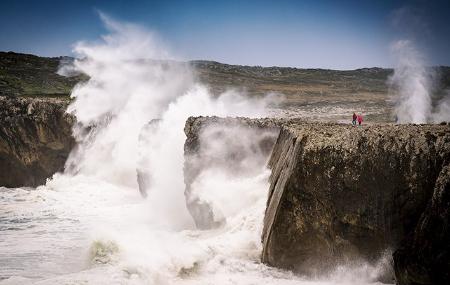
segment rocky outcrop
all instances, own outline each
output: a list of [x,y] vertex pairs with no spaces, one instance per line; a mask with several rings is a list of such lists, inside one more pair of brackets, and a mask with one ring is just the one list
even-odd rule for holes
[[[424,233],[419,220],[433,220],[433,225],[428,224],[428,228],[437,229],[448,239],[448,212],[444,211],[442,199],[432,197],[441,197],[449,177],[447,168],[450,162],[450,127],[446,125],[397,125],[367,126],[360,128],[335,124],[293,124],[283,126],[269,163],[272,170],[271,183],[263,233],[263,262],[307,274],[330,269],[337,264],[355,260],[376,261],[386,249],[395,250],[402,247],[406,238],[414,231]],[[436,249],[442,246],[442,238],[429,235],[419,241],[420,246],[432,245],[427,251],[436,253]],[[405,265],[399,263],[401,254],[396,252],[396,275],[401,276]],[[448,255],[436,262],[448,269]],[[417,284],[409,280],[399,284]]]
[[75,118],[65,113],[68,102],[67,100],[57,99],[9,98],[0,96],[0,186],[12,187],[27,186],[36,186],[45,183],[46,178],[51,177],[55,172],[63,170],[66,159],[74,144],[74,140],[71,135],[71,127]]
[[332,270],[337,264],[362,261],[375,262],[387,252],[394,252],[394,265],[397,284],[449,284],[450,261],[449,244],[450,125],[376,125],[360,127],[327,123],[310,123],[294,120],[257,119],[226,119],[201,117],[189,119],[186,124],[185,167],[186,196],[189,208],[199,228],[210,228],[212,219],[209,206],[191,199],[192,183],[202,170],[213,163],[239,165],[235,161],[211,154],[202,150],[202,130],[209,125],[232,126],[238,124],[261,131],[267,128],[274,128],[280,131],[270,155],[269,166],[272,171],[262,239],[263,244],[262,261],[273,266],[289,269],[301,274],[313,274]]
[[[269,119],[228,118],[207,117],[190,117],[187,121],[185,127],[186,140],[184,147],[185,159],[184,166],[185,194],[187,207],[193,218],[198,229],[208,229],[216,227],[223,223],[221,219],[215,216],[211,206],[206,201],[202,201],[193,191],[193,184],[203,171],[214,168],[219,168],[223,171],[231,173],[235,177],[246,175],[255,170],[255,164],[264,164],[268,158],[278,135],[279,126],[284,120]],[[249,156],[256,158],[249,161]]]

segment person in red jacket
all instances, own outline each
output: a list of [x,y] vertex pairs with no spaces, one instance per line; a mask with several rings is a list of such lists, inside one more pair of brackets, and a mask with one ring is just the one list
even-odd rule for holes
[[360,114],[357,116],[357,120],[360,127],[363,121],[363,117],[362,114]]
[[356,126],[357,118],[357,117],[356,113],[353,113],[352,121],[352,125],[355,126]]

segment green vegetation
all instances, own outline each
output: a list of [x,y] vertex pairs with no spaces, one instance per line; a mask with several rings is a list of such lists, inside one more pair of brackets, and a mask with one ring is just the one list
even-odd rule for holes
[[71,91],[76,83],[83,79],[83,76],[69,77],[60,76],[56,73],[60,64],[61,60],[74,60],[67,57],[48,58],[10,52],[0,52],[0,95],[14,97],[20,96],[29,97],[69,97]]

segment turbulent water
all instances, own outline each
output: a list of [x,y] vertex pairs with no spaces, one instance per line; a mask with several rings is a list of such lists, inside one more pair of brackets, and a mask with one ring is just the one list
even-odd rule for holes
[[163,216],[153,217],[148,203],[141,198],[136,189],[120,187],[94,179],[81,176],[73,177],[59,176],[39,189],[2,189],[1,204],[2,223],[0,245],[2,250],[0,275],[4,278],[15,276],[3,282],[22,284],[27,280],[45,284],[56,284],[86,281],[90,284],[132,283],[143,284],[170,284],[180,282],[192,283],[219,280],[232,278],[236,280],[253,280],[253,275],[270,271],[257,263],[260,250],[259,239],[264,195],[256,198],[247,210],[248,214],[235,216],[228,226],[214,231],[172,230],[165,225]]
[[[58,175],[44,186],[33,189],[1,189],[0,208],[1,225],[0,248],[0,276],[3,280],[0,284],[118,284],[366,284],[376,273],[376,269],[363,265],[358,268],[340,268],[330,276],[309,280],[294,276],[290,273],[270,268],[260,263],[261,244],[260,238],[266,194],[266,188],[257,189],[243,211],[227,219],[227,225],[215,230],[201,231],[193,229],[173,230],[164,225],[165,216],[153,216],[148,202],[143,200],[135,188],[122,187],[89,177]],[[266,184],[267,173],[262,173],[253,180],[253,186]]]
[[[82,59],[61,69],[61,74],[83,72],[91,79],[75,87],[72,93],[73,101],[68,110],[78,118],[74,129],[74,136],[78,143],[67,161],[65,174],[57,174],[44,185],[36,188],[0,189],[0,284],[267,284],[370,284],[380,269],[364,265],[337,268],[332,274],[308,279],[266,266],[260,262],[261,247],[261,235],[268,185],[268,171],[261,162],[267,159],[251,151],[244,153],[246,162],[253,169],[249,174],[237,176],[225,169],[212,169],[199,176],[193,185],[196,195],[213,206],[214,214],[220,215],[224,222],[222,226],[214,230],[197,231],[187,209],[184,194],[183,165],[184,123],[189,115],[247,116],[256,117],[268,115],[267,106],[273,103],[273,98],[251,99],[230,90],[217,98],[210,95],[207,88],[196,83],[188,67],[182,67],[165,62],[143,61],[142,58],[164,58],[165,54],[155,42],[151,34],[131,24],[121,24],[102,16],[110,33],[94,43],[80,42],[75,49]],[[148,197],[141,198],[136,179],[136,169],[142,159],[152,179]],[[143,126],[153,119],[159,119],[152,130],[142,135]],[[215,153],[233,145],[228,143],[214,144]],[[239,140],[252,140],[252,134],[239,134]]]

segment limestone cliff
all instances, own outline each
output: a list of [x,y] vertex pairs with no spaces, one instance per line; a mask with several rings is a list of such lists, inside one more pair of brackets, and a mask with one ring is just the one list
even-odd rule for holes
[[[272,171],[262,238],[263,246],[262,261],[270,265],[290,269],[302,274],[312,274],[329,270],[341,263],[364,261],[374,262],[387,251],[394,252],[395,271],[397,284],[449,284],[450,261],[449,246],[450,235],[449,231],[450,125],[378,125],[355,127],[348,125],[325,123],[308,123],[296,120],[280,120],[266,119],[271,125],[260,124],[266,120],[203,118],[189,118],[186,124],[185,169],[186,195],[188,200],[192,181],[207,164],[233,162],[202,151],[201,133],[204,125],[215,124],[224,126],[241,124],[247,127],[256,127],[261,132],[266,127],[281,129],[270,155],[269,166]],[[210,213],[204,216],[210,210],[208,205],[187,202],[195,219],[201,216],[199,226],[210,225]]]
[[[318,271],[330,269],[336,264],[359,259],[374,261],[387,249],[395,250],[404,244],[405,240],[414,230],[420,232],[424,229],[418,225],[419,219],[435,219],[424,211],[428,207],[437,210],[442,222],[448,227],[448,215],[433,205],[433,196],[442,196],[443,188],[448,175],[446,169],[450,162],[450,127],[446,125],[392,125],[356,127],[334,124],[294,124],[283,127],[273,151],[269,164],[272,170],[271,183],[263,233],[263,262],[307,274]],[[420,243],[434,244],[435,252],[441,242],[430,235],[429,239],[422,239]],[[441,266],[448,267],[448,255],[438,262],[444,262]],[[397,276],[404,270],[400,264],[396,264]],[[442,229],[442,234],[449,238],[448,234]],[[399,284],[414,284],[406,281]],[[447,215],[447,221],[440,215]]]
[[55,172],[63,170],[66,159],[74,143],[71,133],[71,128],[74,118],[64,112],[69,101],[60,99],[10,98],[0,96],[0,186],[12,187],[27,186],[36,186],[45,183],[46,178],[51,177]]

